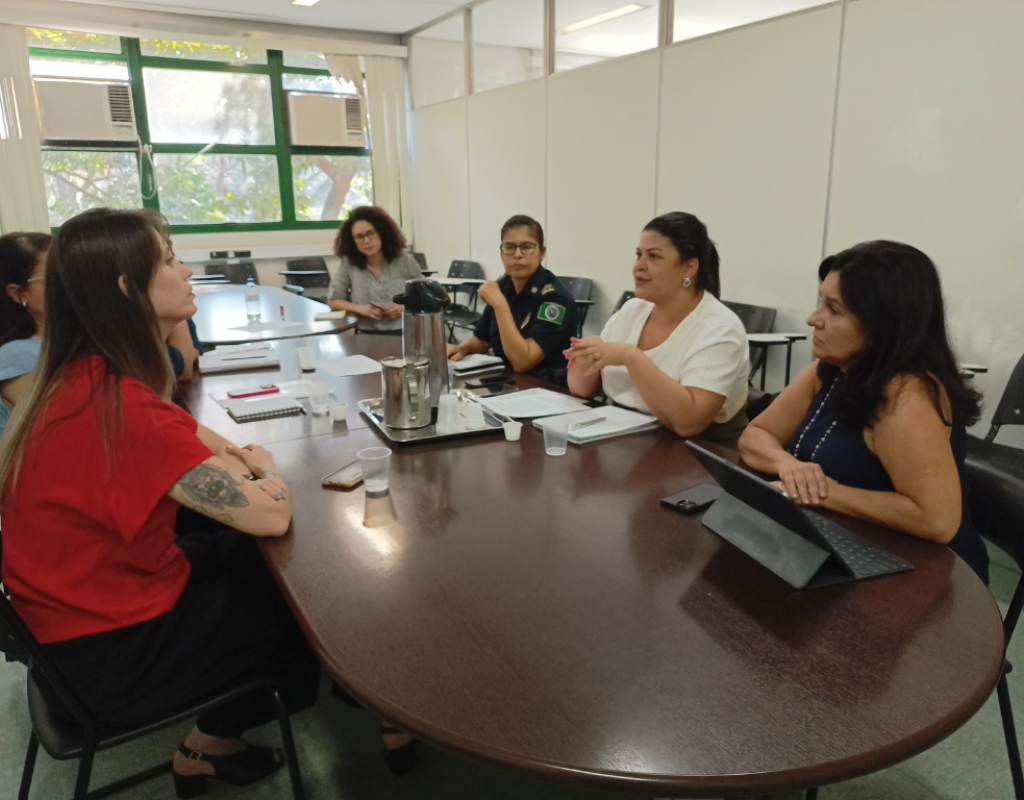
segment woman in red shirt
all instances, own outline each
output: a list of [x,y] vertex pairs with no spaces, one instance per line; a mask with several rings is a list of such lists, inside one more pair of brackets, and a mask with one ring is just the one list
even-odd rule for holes
[[[290,527],[292,497],[269,452],[256,445],[237,449],[169,402],[174,379],[164,342],[173,328],[196,312],[189,274],[138,214],[100,209],[67,221],[54,237],[47,263],[46,304],[49,322],[34,380],[17,406],[0,445],[0,479],[3,526],[2,578],[17,611],[102,726],[113,730],[163,716],[249,679],[274,679],[291,712],[316,702],[320,666],[280,595],[249,536],[280,536]],[[179,798],[203,793],[207,777],[244,785],[267,775],[281,765],[280,751],[246,745],[241,732],[276,718],[270,695],[249,696],[201,716],[174,759],[174,780]],[[179,548],[174,531],[175,513],[181,504],[236,530],[184,537]]]

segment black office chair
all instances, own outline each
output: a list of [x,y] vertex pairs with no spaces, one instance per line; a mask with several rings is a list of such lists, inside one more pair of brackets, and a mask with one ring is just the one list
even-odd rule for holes
[[424,253],[410,251],[410,253],[416,260],[419,263],[421,270],[428,270],[427,259]]
[[258,286],[260,282],[255,265],[252,261],[244,261],[233,263],[220,261],[205,264],[205,275],[222,275],[230,284],[246,284],[250,277]]
[[[996,443],[995,439],[1002,425],[1024,425],[1024,356],[1016,364],[994,413],[991,426],[984,440],[969,435],[966,464],[969,486],[969,500],[972,519],[982,536],[1007,553],[1020,569],[1024,570],[1024,450]],[[997,689],[997,693],[1016,799],[1024,800],[1024,779],[1013,713],[1006,676],[1012,671],[1012,665],[1006,660]],[[1010,641],[1024,606],[1024,576],[1018,582],[1004,619],[1005,640]]]
[[[723,301],[723,304],[738,316],[747,334],[771,333],[773,328],[777,310],[773,308],[764,307],[728,301]],[[767,347],[750,346],[750,370],[748,378],[748,382],[752,383],[757,371],[766,369]]]
[[[288,713],[276,687],[268,681],[251,682],[162,719],[134,728],[100,733],[87,710],[25,625],[0,589],[0,636],[4,643],[3,649],[15,660],[28,665],[27,697],[32,727],[18,799],[28,800],[40,743],[50,756],[58,760],[79,760],[79,766],[73,800],[93,800],[138,784],[171,770],[172,762],[168,761],[90,792],[88,788],[95,754],[187,720],[255,691],[268,691],[272,693],[278,717],[286,760],[295,800],[305,799]],[[55,699],[63,706],[65,713],[58,716],[51,705],[51,699]],[[39,684],[47,684],[52,690],[45,695]],[[67,716],[76,719],[76,724],[66,721]]]
[[[449,328],[449,340],[455,344],[454,328],[471,330],[482,315],[476,311],[477,305],[478,284],[470,284],[458,284],[451,291],[453,302],[444,312],[445,321]],[[478,262],[453,260],[448,271],[448,279],[458,278],[478,280],[485,279],[482,267]],[[468,296],[466,305],[457,303],[459,292],[465,292]],[[469,307],[469,301],[472,301],[472,308]]]
[[631,299],[635,298],[635,293],[631,291],[624,291],[617,302],[613,310],[613,313],[619,311],[626,302]]
[[[310,258],[286,261],[286,270],[279,273],[286,279],[285,289],[308,298],[326,303],[331,279],[325,260],[321,257]],[[301,288],[301,292],[296,291],[292,286]]]
[[578,319],[577,336],[582,336],[582,332],[587,313],[594,302],[590,297],[592,292],[593,280],[588,278],[572,277],[561,277],[559,279],[573,297],[577,307]]

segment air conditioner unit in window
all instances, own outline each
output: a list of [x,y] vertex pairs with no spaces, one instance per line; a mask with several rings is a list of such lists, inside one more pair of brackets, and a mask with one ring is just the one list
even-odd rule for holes
[[43,142],[134,142],[138,140],[130,87],[129,83],[86,80],[63,80],[38,78],[34,81],[40,116]]
[[290,141],[293,146],[343,146],[364,148],[366,144],[365,127],[365,113],[361,97],[352,95],[335,95],[318,93],[288,92],[288,101]]

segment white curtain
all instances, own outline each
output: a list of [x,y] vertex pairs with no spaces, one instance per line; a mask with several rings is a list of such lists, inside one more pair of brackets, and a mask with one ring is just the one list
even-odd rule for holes
[[[369,118],[374,200],[375,204],[385,209],[400,226],[408,239],[411,238],[411,199],[409,187],[406,116],[405,59],[385,56],[364,56],[366,80],[366,102]],[[332,74],[354,82],[362,95],[363,88],[358,69],[358,56],[327,55],[327,61]]]
[[28,45],[24,27],[0,24],[0,115],[4,116],[0,123],[0,234],[21,231],[50,231],[40,146],[40,129],[29,68]]

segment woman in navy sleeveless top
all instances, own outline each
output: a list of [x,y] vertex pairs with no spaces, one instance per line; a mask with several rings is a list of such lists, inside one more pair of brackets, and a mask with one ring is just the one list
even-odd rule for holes
[[978,420],[981,396],[966,383],[949,346],[940,284],[935,266],[925,254],[907,245],[882,241],[861,244],[825,260],[819,268],[821,303],[807,321],[815,329],[812,353],[818,360],[803,371],[747,429],[739,443],[745,461],[755,469],[779,475],[783,488],[800,504],[824,507],[948,545],[987,583],[989,556],[969,514],[966,468],[966,427]]

